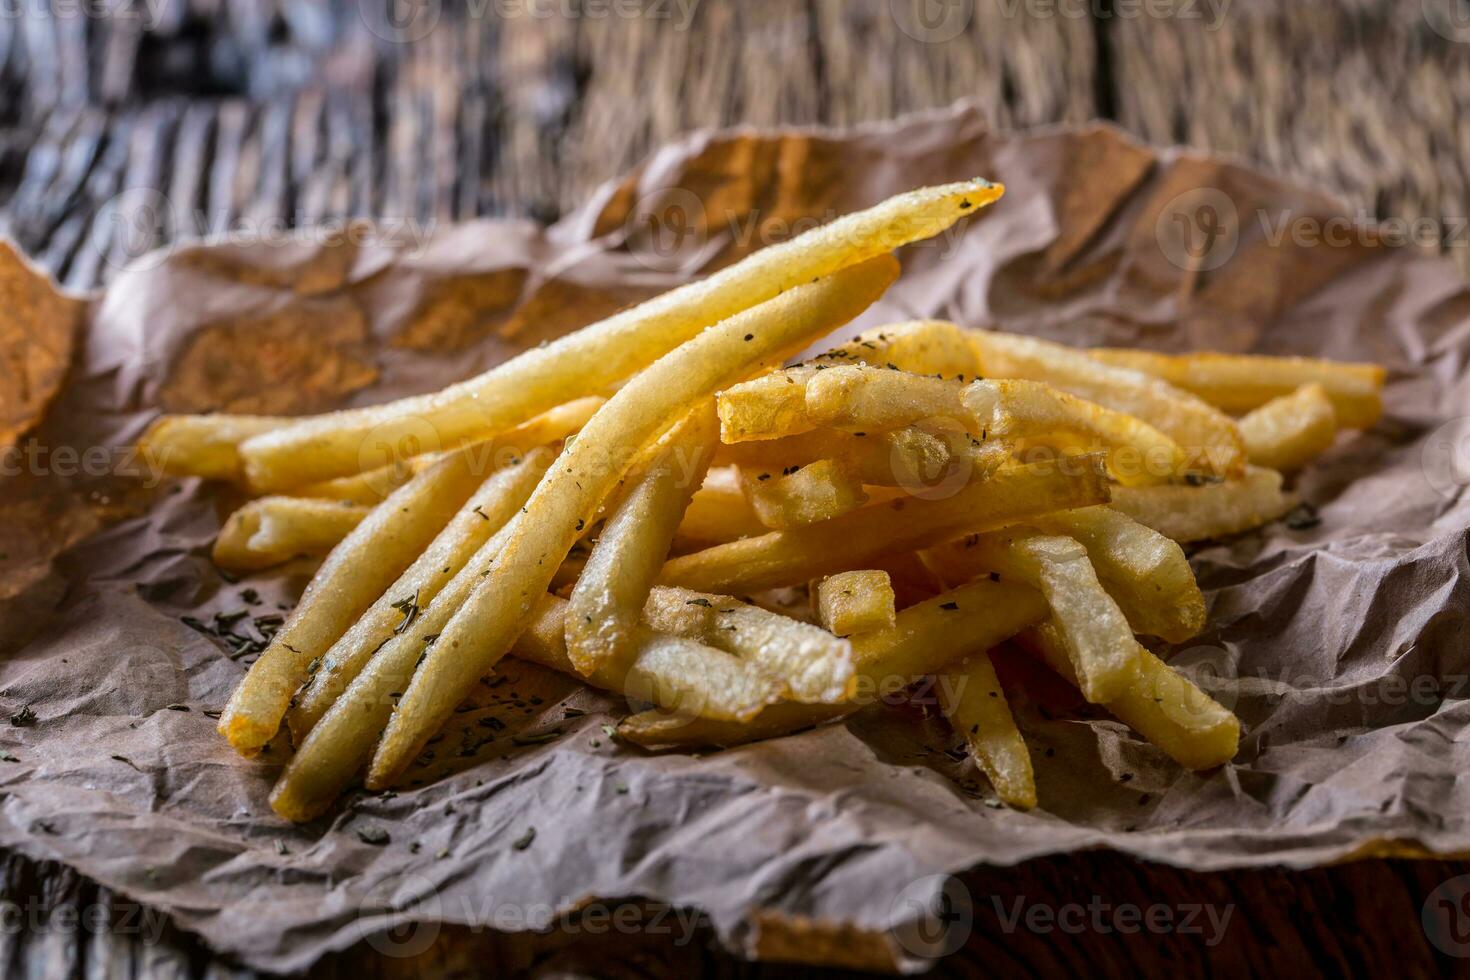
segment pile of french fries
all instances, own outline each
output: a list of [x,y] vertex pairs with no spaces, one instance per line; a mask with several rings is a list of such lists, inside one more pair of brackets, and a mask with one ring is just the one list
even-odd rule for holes
[[1240,733],[1236,718],[1147,648],[1185,642],[1205,625],[1206,605],[1180,544],[1234,534],[1283,517],[1295,503],[1282,478],[1331,446],[1340,428],[1369,426],[1380,414],[1381,368],[1304,359],[1081,349],[933,320],[882,327],[792,367],[789,358],[863,313],[899,275],[894,249],[936,234],[999,198],[1002,187],[980,180],[914,191],[838,220],[431,395],[303,419],[213,415],[163,417],[145,435],[146,449],[175,473],[235,482],[254,498],[225,522],[214,553],[221,568],[248,572],[305,555],[323,559],[299,603],[245,675],[219,720],[219,732],[243,755],[255,755],[287,728],[295,749],[270,798],[286,819],[312,820],[359,780],[372,790],[395,786],[466,697],[509,654],[576,677],[640,707],[616,726],[620,738],[644,746],[731,745],[820,725],[932,677],[945,715],[1003,801],[1022,809],[1037,804],[1032,762],[993,665],[991,651],[1011,640],[1186,767],[1206,769],[1233,758]]

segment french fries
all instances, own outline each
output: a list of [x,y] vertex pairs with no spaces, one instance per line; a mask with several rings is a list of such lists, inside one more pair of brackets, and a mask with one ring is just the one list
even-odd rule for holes
[[1328,361],[1308,358],[1226,354],[1205,352],[1171,355],[1147,351],[1103,348],[1090,350],[1087,355],[1098,361],[1146,373],[1187,391],[1228,412],[1247,413],[1306,384],[1319,383],[1328,394],[1341,426],[1358,429],[1371,427],[1382,414],[1381,392],[1386,374],[1380,365]]
[[766,533],[769,529],[760,521],[743,490],[740,474],[734,466],[710,469],[703,484],[691,499],[677,530],[674,542],[675,551],[686,551]]
[[670,560],[661,572],[660,583],[715,593],[739,593],[800,583],[840,571],[868,566],[878,556],[928,547],[971,532],[993,529],[1051,511],[1104,502],[1109,494],[1097,459],[1080,458],[1068,464],[1031,464],[1004,468],[987,480],[967,486],[949,498],[932,500],[900,498],[866,507],[834,519],[728,543]]
[[1291,394],[1276,398],[1240,418],[1239,425],[1252,464],[1285,472],[1299,469],[1333,445],[1337,430],[1336,412],[1325,388],[1315,382],[1301,387]]
[[729,444],[793,436],[815,428],[807,413],[806,388],[810,381],[827,370],[850,365],[869,365],[921,375],[943,375],[962,380],[975,374],[975,356],[964,337],[950,324],[934,321],[922,321],[888,326],[868,332],[807,362],[747,381],[721,392],[718,399],[722,442]]
[[293,419],[282,417],[215,414],[207,415],[164,416],[154,422],[141,438],[138,447],[140,454],[156,471],[181,476],[197,476],[207,479],[239,482],[243,480],[243,464],[237,448],[246,439],[292,424]]
[[1000,195],[1000,187],[977,181],[912,192],[772,248],[437,393],[305,419],[221,415],[165,417],[146,432],[140,448],[165,472],[231,481],[256,496],[228,519],[214,547],[219,566],[248,572],[299,556],[326,557],[294,612],[238,686],[218,727],[240,754],[255,755],[287,724],[297,748],[271,794],[271,807],[291,821],[317,818],[356,780],[376,791],[397,784],[467,694],[511,654],[621,696],[634,711],[616,729],[627,742],[650,746],[742,745],[842,718],[931,679],[941,709],[1003,801],[1021,810],[1039,806],[1035,766],[996,675],[991,649],[1012,638],[1183,766],[1204,770],[1232,759],[1241,727],[1232,714],[1138,643],[1139,634],[1181,644],[1205,628],[1207,606],[1180,544],[1244,532],[1282,516],[1295,502],[1282,479],[1330,446],[1338,428],[1371,424],[1381,411],[1381,369],[1300,359],[1085,350],[936,320],[873,329],[795,366],[782,360],[865,311],[898,275],[890,250],[941,230]]
[[1023,529],[1009,529],[967,538],[965,553],[982,569],[999,574],[1002,580],[1019,580],[1040,590],[1051,608],[1051,620],[1074,668],[1080,690],[1089,702],[1108,702],[1130,686],[1138,675],[1138,645],[1126,617],[1100,583],[1084,547],[1072,538],[1046,535]]
[[392,636],[405,632],[471,558],[523,505],[557,454],[552,446],[532,450],[521,460],[490,475],[416,561],[375,601],[354,625],[325,652],[287,716],[294,739],[299,743],[357,676],[369,660]]
[[675,533],[693,494],[702,483],[713,456],[717,425],[712,402],[695,410],[672,435],[653,462],[608,517],[572,591],[567,619],[566,649],[570,661],[582,675],[591,674],[599,664],[619,657],[633,641],[650,590],[668,555]]
[[822,580],[817,587],[817,609],[819,620],[826,629],[838,636],[849,636],[893,627],[896,621],[896,597],[889,573],[879,568],[836,573]]
[[767,248],[703,280],[679,288],[552,343],[524,353],[478,377],[437,392],[367,409],[356,409],[302,421],[246,441],[239,449],[251,485],[263,492],[357,472],[368,448],[383,450],[378,466],[417,449],[444,449],[507,429],[529,416],[582,394],[602,394],[709,327],[791,290],[936,234],[1002,196],[1003,188],[980,179],[914,191]]
[[337,501],[281,497],[266,497],[248,502],[229,517],[217,536],[212,555],[215,564],[230,572],[258,571],[296,558],[325,556],[368,516],[370,508]]
[[808,341],[852,319],[878,297],[897,276],[897,261],[885,255],[792,290],[720,323],[666,355],[622,387],[590,421],[536,490],[495,568],[446,627],[445,632],[414,677],[386,728],[367,779],[370,787],[384,787],[400,774],[475,682],[504,654],[529,621],[531,597],[541,595],[581,529],[616,485],[627,463],[618,464],[667,427],[670,414],[683,412],[724,385],[786,355]]
[[1239,475],[1245,463],[1244,443],[1233,421],[1217,409],[1187,393],[1141,371],[1096,360],[1088,352],[1028,337],[991,331],[966,331],[979,357],[984,377],[1019,379],[1044,382],[1057,389],[1115,411],[1131,415],[1168,436],[1188,454],[1189,466],[1223,477]]
[[1136,633],[1153,636],[1179,644],[1198,634],[1206,620],[1205,602],[1190,565],[1178,543],[1112,508],[1099,506],[1047,514],[1033,522],[1042,532],[1074,538],[1085,547],[1094,570],[1109,595],[1117,602]]
[[1195,486],[1179,485],[1114,489],[1111,506],[1139,522],[1178,542],[1184,543],[1225,537],[1258,527],[1280,518],[1296,505],[1296,497],[1282,490],[1282,475],[1277,471],[1251,466],[1241,479]]
[[976,763],[986,774],[1002,800],[1017,809],[1031,809],[1037,805],[1037,793],[1031,757],[1011,712],[988,652],[977,652],[947,667],[939,677],[935,686],[942,710],[956,731],[962,734]]
[[858,508],[870,500],[859,477],[839,461],[823,459],[798,467],[789,467],[777,474],[763,469],[742,472],[742,484],[759,521],[768,529],[789,528],[831,519]]
[[896,693],[968,653],[984,651],[1043,619],[1047,607],[1039,593],[1022,585],[980,580],[901,611],[894,627],[851,638],[857,690],[851,702],[844,705],[804,705],[787,702],[768,707],[748,723],[732,724],[675,712],[647,712],[626,718],[618,727],[619,736],[641,745],[735,745],[785,734],[842,717],[884,695]]
[[656,587],[650,594],[642,615],[647,625],[660,632],[691,638],[736,655],[745,663],[773,678],[784,698],[801,703],[840,703],[851,697],[854,675],[850,643],[816,627],[725,596],[709,595],[671,587]]
[[218,721],[218,730],[243,755],[254,755],[276,735],[294,692],[307,677],[311,665],[336,641],[422,552],[474,490],[479,481],[467,455],[456,452],[427,469],[371,511],[330,554],[289,618],[237,687]]
[[1147,485],[1166,482],[1185,471],[1189,458],[1180,446],[1157,429],[1132,416],[1103,407],[1034,381],[982,380],[963,388],[960,395],[963,407],[984,438],[992,435],[1014,441],[1022,451],[1031,445],[1044,444],[1063,449],[1106,450],[1110,475],[1124,486]]
[[[1240,728],[1235,716],[1150,652],[1139,646],[1139,676],[1129,688],[1103,706],[1185,768],[1197,770],[1209,769],[1229,762],[1237,752]],[[1078,682],[1058,630],[1051,624],[1043,624],[1020,635],[1021,645],[1041,658],[1051,668],[1074,685]]]

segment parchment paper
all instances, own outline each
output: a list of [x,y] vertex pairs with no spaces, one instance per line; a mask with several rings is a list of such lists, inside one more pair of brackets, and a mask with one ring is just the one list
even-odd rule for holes
[[[401,917],[523,929],[593,897],[643,896],[704,911],[729,947],[911,968],[916,951],[890,931],[942,884],[933,874],[1099,845],[1197,870],[1271,863],[1306,866],[1363,854],[1470,851],[1470,733],[1466,484],[1470,296],[1450,265],[1337,222],[1342,205],[1228,161],[1138,147],[1110,128],[993,134],[966,108],[848,132],[727,132],[690,136],[553,228],[489,221],[436,230],[421,247],[359,227],[289,243],[201,245],[143,257],[98,296],[66,300],[8,250],[0,253],[0,437],[10,444],[0,501],[0,750],[0,846],[67,863],[124,895],[165,911],[220,951],[261,969],[298,969]],[[1041,806],[1030,814],[1002,809],[932,710],[876,706],[849,722],[746,748],[698,754],[644,752],[609,740],[602,727],[627,707],[513,660],[440,744],[422,787],[358,798],[335,816],[298,828],[274,818],[265,800],[286,748],[243,762],[216,736],[212,717],[245,669],[237,655],[292,601],[310,569],[291,568],[244,582],[224,581],[206,557],[230,494],[192,480],[156,482],[126,448],[159,411],[310,412],[435,388],[807,226],[915,186],[978,175],[1005,182],[1005,199],[943,239],[906,250],[902,281],[857,327],[922,315],[1000,326],[1064,341],[1308,354],[1382,361],[1390,370],[1387,417],[1372,432],[1345,439],[1299,486],[1319,515],[1200,549],[1192,556],[1210,599],[1210,627],[1173,659],[1241,717],[1246,731],[1235,763],[1205,775],[1185,773],[1119,724],[1059,696],[1042,671],[1007,665],[1019,719],[1036,760]]]

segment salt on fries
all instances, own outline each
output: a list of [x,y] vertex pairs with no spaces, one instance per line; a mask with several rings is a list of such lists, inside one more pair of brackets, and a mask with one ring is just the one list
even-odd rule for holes
[[306,419],[221,415],[165,417],[145,434],[142,447],[166,472],[229,481],[257,495],[227,520],[214,550],[221,567],[248,571],[300,556],[324,560],[294,612],[236,689],[218,727],[241,754],[256,754],[285,726],[297,748],[270,795],[273,808],[291,821],[320,816],[356,781],[376,789],[396,784],[475,685],[507,654],[585,681],[639,707],[616,727],[626,742],[649,746],[734,745],[835,721],[930,678],[943,716],[1002,801],[1023,810],[1039,803],[1033,762],[993,661],[1012,640],[1184,767],[1209,769],[1233,758],[1241,729],[1232,713],[1138,642],[1138,635],[1181,644],[1204,628],[1207,608],[1181,544],[1243,532],[1278,518],[1296,503],[1282,476],[1329,450],[1343,429],[1371,425],[1381,412],[1381,369],[1294,358],[1083,349],[1003,332],[922,320],[869,330],[812,359],[783,367],[783,359],[862,313],[898,275],[891,250],[936,233],[1000,196],[1001,187],[977,180],[905,194],[801,236],[434,394]]

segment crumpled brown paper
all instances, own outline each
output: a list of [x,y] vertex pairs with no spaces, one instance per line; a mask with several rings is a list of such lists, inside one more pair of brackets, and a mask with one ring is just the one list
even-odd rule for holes
[[[394,916],[523,929],[592,897],[644,896],[702,910],[733,949],[911,967],[915,951],[890,930],[940,885],[930,874],[1098,845],[1198,870],[1279,862],[1299,867],[1371,852],[1470,851],[1470,660],[1464,451],[1470,296],[1448,263],[1380,244],[1368,229],[1321,237],[1341,205],[1229,162],[1135,146],[1107,127],[1001,135],[960,109],[851,132],[705,133],[668,148],[554,228],[490,221],[438,229],[422,248],[364,233],[289,244],[200,246],[148,257],[86,303],[74,353],[55,313],[70,306],[44,289],[0,327],[0,358],[36,381],[0,390],[0,427],[31,428],[0,486],[0,712],[32,723],[0,726],[0,845],[64,862],[125,895],[166,911],[219,950],[260,968],[298,969],[380,927]],[[232,654],[290,604],[304,569],[228,583],[206,558],[228,494],[193,481],[155,483],[127,447],[158,411],[312,412],[437,387],[807,226],[912,187],[976,175],[1003,180],[1006,198],[946,236],[905,250],[903,280],[857,327],[923,315],[1004,327],[1070,342],[1297,353],[1382,361],[1390,370],[1386,419],[1371,432],[1347,439],[1299,484],[1320,515],[1200,549],[1193,557],[1210,601],[1210,627],[1173,659],[1241,717],[1246,729],[1236,762],[1210,774],[1185,773],[1116,722],[1073,702],[1059,711],[1043,671],[1011,665],[1018,716],[1036,759],[1041,807],[1030,814],[1002,809],[932,711],[875,707],[846,723],[721,753],[649,753],[612,742],[602,730],[625,706],[527,665],[506,661],[506,680],[476,696],[503,728],[463,720],[439,744],[425,786],[358,798],[331,818],[296,828],[274,818],[265,800],[285,749],[245,762],[216,737],[212,717],[245,669]],[[11,252],[0,252],[1,283],[29,283]],[[72,371],[47,409],[59,353],[68,351]],[[30,343],[15,360],[16,320]]]

